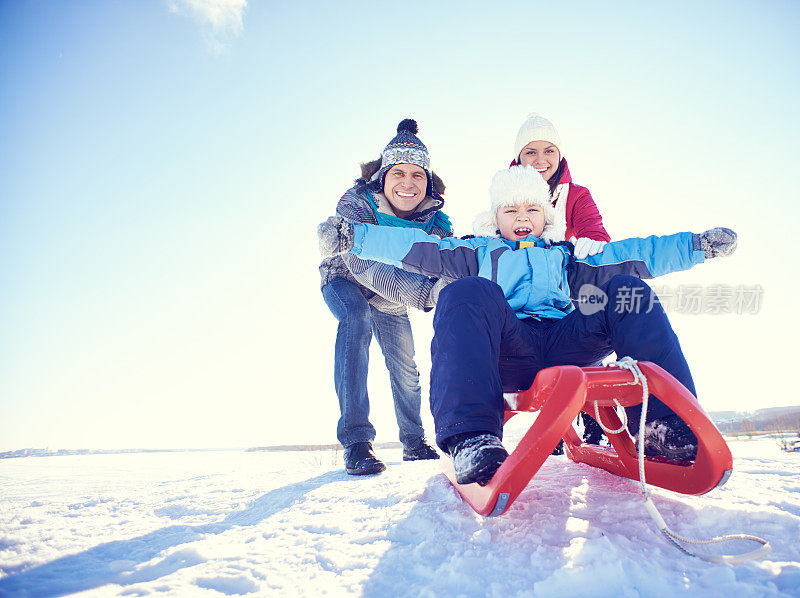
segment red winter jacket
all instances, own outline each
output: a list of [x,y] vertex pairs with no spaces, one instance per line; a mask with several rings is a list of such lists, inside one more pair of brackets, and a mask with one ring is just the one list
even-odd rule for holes
[[[564,168],[559,184],[569,184],[565,213],[566,221],[566,229],[565,240],[569,240],[573,236],[578,238],[587,237],[594,240],[611,241],[610,237],[604,227],[600,213],[588,189],[573,183],[566,160],[562,158],[561,162]],[[516,159],[511,164],[511,166],[517,165]]]

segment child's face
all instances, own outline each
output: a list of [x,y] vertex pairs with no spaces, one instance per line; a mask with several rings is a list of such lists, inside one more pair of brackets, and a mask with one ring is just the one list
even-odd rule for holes
[[503,238],[512,241],[519,241],[530,235],[541,236],[545,226],[545,214],[541,206],[524,203],[498,208],[497,213],[498,227]]
[[520,153],[519,159],[519,163],[524,166],[532,166],[541,174],[545,181],[549,181],[558,168],[560,160],[560,152],[556,146],[546,141],[533,141],[525,146]]

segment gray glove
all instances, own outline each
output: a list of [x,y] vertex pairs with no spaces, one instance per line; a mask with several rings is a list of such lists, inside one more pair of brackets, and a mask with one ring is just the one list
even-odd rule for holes
[[737,234],[731,229],[721,227],[717,227],[706,231],[699,235],[699,241],[700,247],[704,252],[706,259],[729,255],[733,253],[737,246]]
[[338,216],[332,216],[318,226],[319,250],[322,257],[326,258],[346,253],[353,247],[354,239],[354,228],[351,223]]
[[428,304],[433,308],[437,303],[439,294],[444,287],[452,281],[451,279],[439,278],[434,284],[430,290]]

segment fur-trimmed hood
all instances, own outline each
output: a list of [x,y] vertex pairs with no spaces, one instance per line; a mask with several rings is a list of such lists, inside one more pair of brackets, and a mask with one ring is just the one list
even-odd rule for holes
[[541,238],[550,242],[563,241],[566,230],[566,223],[563,218],[553,205],[549,187],[540,174],[532,166],[515,166],[497,172],[492,179],[489,190],[491,207],[489,211],[478,214],[473,223],[473,233],[477,236],[499,236],[497,220],[497,212],[499,208],[521,203],[541,206],[544,210],[545,218],[545,226]]

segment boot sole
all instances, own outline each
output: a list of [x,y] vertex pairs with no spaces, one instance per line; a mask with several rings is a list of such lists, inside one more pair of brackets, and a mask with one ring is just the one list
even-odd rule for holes
[[421,457],[417,456],[407,455],[404,454],[402,460],[405,461],[428,460],[432,460],[439,459],[440,457],[437,453],[435,456],[427,457]]
[[350,468],[346,467],[346,473],[350,475],[371,475],[380,473],[384,471],[387,467],[382,463],[371,463],[373,464],[365,465],[360,467]]

